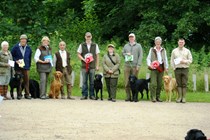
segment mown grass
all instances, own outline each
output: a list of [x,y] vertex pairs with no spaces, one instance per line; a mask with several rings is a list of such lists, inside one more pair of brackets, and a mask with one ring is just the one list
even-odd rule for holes
[[[210,103],[210,92],[188,92],[186,98],[188,103],[189,102],[201,102]],[[119,88],[117,91],[117,100],[124,100],[126,98],[126,94],[124,89],[123,88]],[[82,96],[81,91],[81,89],[79,87],[75,86],[74,88],[73,86],[72,95],[75,96]],[[103,95],[104,99],[107,99],[108,95],[108,94],[105,87],[104,87],[103,91]],[[161,93],[161,100],[165,101],[166,99],[165,93],[163,90]],[[144,90],[144,95],[143,100],[146,101],[147,101],[146,93]],[[176,101],[175,100],[175,96],[172,97],[172,102]],[[139,93],[139,100],[141,95]],[[99,96],[100,98],[100,93],[98,94]],[[150,98],[150,93],[149,96]],[[149,99],[148,101],[150,101]]]

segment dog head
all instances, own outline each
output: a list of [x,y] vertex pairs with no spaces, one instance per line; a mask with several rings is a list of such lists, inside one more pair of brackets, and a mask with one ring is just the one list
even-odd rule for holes
[[137,79],[138,78],[134,75],[130,75],[129,78],[129,82],[131,83],[135,83]]
[[201,130],[196,129],[192,129],[187,132],[187,137],[186,135],[185,140],[207,140],[206,136],[204,134]]
[[16,74],[15,72],[14,77],[16,81],[19,81],[23,78],[23,74],[17,73]]
[[163,76],[163,80],[165,84],[171,83],[170,82],[172,78],[173,77],[171,77],[167,75],[165,76]]
[[56,71],[54,74],[55,79],[60,79],[63,75],[60,71]]
[[96,82],[97,81],[101,81],[101,80],[103,76],[100,74],[96,74],[95,77]]

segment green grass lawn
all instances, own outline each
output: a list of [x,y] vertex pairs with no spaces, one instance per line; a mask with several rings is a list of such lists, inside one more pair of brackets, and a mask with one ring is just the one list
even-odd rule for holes
[[[186,98],[187,102],[203,102],[210,103],[210,92],[188,92]],[[117,99],[120,100],[124,100],[126,97],[125,90],[121,88],[117,90]],[[75,86],[74,85],[72,93],[74,97],[75,96],[81,96],[81,89],[79,87]],[[103,94],[104,99],[107,99],[108,94],[105,88],[104,87]],[[165,93],[166,92],[161,92],[161,98],[164,102],[166,98]],[[147,101],[146,92],[145,90],[144,92],[144,96],[143,100],[146,101]],[[176,101],[175,100],[175,96],[172,97],[172,102]],[[141,96],[139,93],[139,100]],[[100,98],[100,93],[98,94],[99,96]]]

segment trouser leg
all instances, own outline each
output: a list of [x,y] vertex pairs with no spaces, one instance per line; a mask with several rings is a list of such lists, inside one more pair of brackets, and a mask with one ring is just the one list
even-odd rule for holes
[[111,78],[110,83],[110,90],[111,98],[115,100],[116,99],[116,95],[117,85],[118,79],[116,78]]
[[156,96],[157,82],[157,71],[155,70],[151,70],[151,75],[150,76],[151,80],[150,78],[150,83],[149,90],[150,88],[151,99],[152,101],[156,101]]
[[162,78],[164,73],[162,71],[161,73],[157,72],[157,86],[156,93],[156,97],[159,101],[160,97],[161,90],[162,84]]
[[108,94],[108,99],[111,99],[110,86],[110,82],[111,78],[105,78],[106,85]]

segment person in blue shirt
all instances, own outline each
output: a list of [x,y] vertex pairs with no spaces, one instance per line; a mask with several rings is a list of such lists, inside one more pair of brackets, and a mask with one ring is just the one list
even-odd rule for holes
[[14,68],[16,73],[22,74],[23,75],[23,82],[22,79],[21,81],[19,91],[17,91],[18,93],[17,99],[19,99],[19,101],[22,97],[21,90],[22,92],[22,86],[21,88],[22,82],[24,83],[24,86],[25,92],[24,97],[27,99],[31,99],[29,91],[29,73],[31,65],[31,61],[32,51],[30,47],[27,43],[27,35],[23,34],[20,37],[20,42],[18,43],[12,48],[11,52],[13,59],[15,62],[15,66]]

